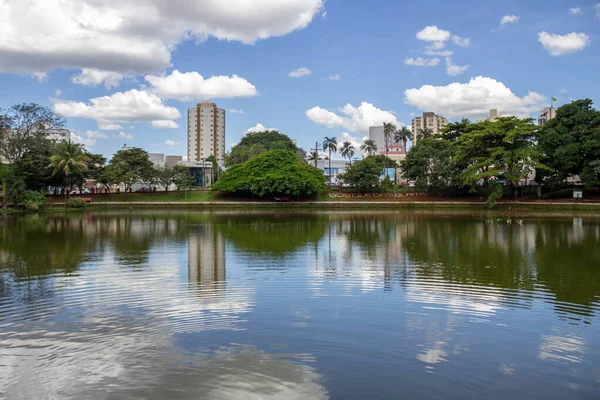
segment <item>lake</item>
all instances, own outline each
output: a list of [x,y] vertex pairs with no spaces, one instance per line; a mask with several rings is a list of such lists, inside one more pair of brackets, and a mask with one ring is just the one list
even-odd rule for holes
[[600,399],[600,218],[581,216],[501,216],[494,214],[418,212],[197,212],[148,210],[95,212],[0,217],[0,398],[21,399],[391,399]]

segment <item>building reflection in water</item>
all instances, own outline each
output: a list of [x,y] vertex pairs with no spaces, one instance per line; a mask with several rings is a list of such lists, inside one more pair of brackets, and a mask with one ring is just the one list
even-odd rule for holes
[[225,290],[226,278],[226,243],[222,234],[217,231],[218,226],[211,224],[204,224],[191,226],[188,235],[188,279],[191,284],[197,284],[200,290],[209,290],[215,293],[221,292]]

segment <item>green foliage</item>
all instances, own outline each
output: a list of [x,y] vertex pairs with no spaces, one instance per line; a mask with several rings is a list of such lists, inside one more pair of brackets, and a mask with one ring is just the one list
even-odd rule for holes
[[355,147],[348,141],[344,141],[341,146],[340,148],[340,152],[343,157],[348,159],[351,165],[352,159],[355,154]]
[[125,187],[125,192],[129,191],[132,185],[150,177],[154,178],[153,172],[154,167],[148,156],[147,152],[139,148],[131,148],[118,151],[112,158],[102,175],[102,180],[107,180],[114,184],[123,184]]
[[412,133],[410,129],[409,129],[405,126],[402,127],[402,128],[394,132],[394,136],[393,138],[395,143],[399,143],[402,142],[405,150],[406,150],[407,146],[407,142],[408,140],[412,140]]
[[270,195],[288,195],[298,197],[321,193],[326,189],[322,171],[309,165],[302,160],[296,152],[288,150],[272,150],[251,159],[241,164],[235,165],[226,171],[212,188],[216,191],[235,193],[246,193],[262,197]]
[[356,162],[349,167],[345,173],[338,175],[338,178],[345,183],[355,188],[362,189],[370,189],[379,187],[382,174],[385,167],[391,168],[397,164],[394,161],[383,155],[379,155],[377,156],[369,156],[362,160]]
[[177,189],[184,188],[191,186],[195,181],[195,177],[191,176],[188,168],[184,166],[178,165],[173,168],[173,182],[177,187]]
[[423,138],[417,142],[408,153],[406,158],[401,163],[401,167],[403,171],[404,175],[407,179],[416,181],[416,186],[421,187],[429,187],[440,192],[448,187],[456,185],[456,178],[458,171],[454,162],[454,146],[448,141],[438,138]]
[[496,206],[496,202],[501,198],[502,198],[503,193],[502,186],[497,180],[498,179],[493,179],[489,181],[489,185],[492,190],[491,191],[490,195],[488,197],[487,202],[488,208],[492,209]]
[[600,111],[593,109],[591,99],[573,101],[557,109],[556,118],[546,123],[539,135],[539,146],[544,155],[543,162],[552,169],[541,174],[544,181],[551,183],[555,182],[562,183],[569,175],[579,175],[586,186],[600,186],[600,172],[596,163],[600,158]]
[[288,150],[299,154],[300,150],[289,137],[277,131],[264,131],[262,132],[250,133],[244,136],[240,142],[231,149],[230,153],[225,156],[225,165],[230,166],[237,165],[243,163],[251,158],[272,150]]
[[369,156],[374,156],[378,150],[377,146],[374,140],[369,139],[365,139],[362,144],[361,143],[360,149]]
[[36,191],[26,191],[19,194],[16,198],[16,203],[17,207],[26,211],[35,212],[45,209],[47,204],[46,197],[45,193]]
[[388,192],[392,191],[394,187],[394,183],[387,174],[382,181],[380,186],[382,192]]
[[86,204],[85,205],[85,201],[79,198],[72,198],[68,200],[67,206],[68,208],[72,208],[77,209],[84,208]]

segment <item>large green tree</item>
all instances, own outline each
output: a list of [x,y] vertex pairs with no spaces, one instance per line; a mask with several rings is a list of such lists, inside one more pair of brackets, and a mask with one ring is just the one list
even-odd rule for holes
[[82,145],[73,143],[70,141],[61,141],[53,148],[52,152],[51,161],[48,167],[53,169],[52,176],[60,175],[64,176],[65,186],[65,205],[66,207],[70,194],[71,183],[70,178],[74,175],[83,175],[83,173],[87,168],[87,164],[88,158]]
[[320,193],[326,188],[322,171],[304,162],[297,152],[288,150],[272,150],[251,159],[241,164],[235,165],[228,169],[211,189],[215,191],[255,195],[261,197],[273,195],[285,195],[300,197]]
[[126,199],[126,194],[134,184],[144,180],[144,178],[149,176],[154,167],[146,151],[139,148],[130,148],[121,150],[114,154],[107,167],[106,175],[111,178],[113,184],[122,184],[125,188],[125,194],[124,198]]
[[556,118],[546,123],[539,135],[539,148],[544,154],[543,160],[552,170],[541,174],[546,180],[552,183],[563,183],[568,176],[579,175],[582,181],[588,186],[600,186],[600,175],[594,163],[600,160],[600,112],[592,107],[593,103],[590,99],[583,99],[561,106],[557,111]]
[[396,166],[396,162],[383,155],[379,155],[375,156],[369,156],[362,160],[357,161],[349,167],[346,171],[338,176],[339,179],[345,183],[355,188],[362,189],[370,189],[379,187],[381,184],[381,179],[383,168],[391,166]]
[[355,153],[355,148],[350,141],[344,141],[341,146],[340,148],[340,152],[343,157],[348,159],[351,166],[352,164],[352,159]]
[[288,150],[299,153],[300,150],[289,137],[277,131],[266,131],[246,134],[237,145],[233,146],[231,150],[225,157],[225,165],[230,166],[240,164],[256,156],[271,150]]
[[400,164],[404,175],[407,179],[416,181],[416,185],[420,187],[426,187],[434,189],[439,193],[443,190],[456,184],[456,178],[459,172],[454,162],[454,149],[452,144],[444,139],[431,137],[433,138],[424,138],[417,142],[417,144],[411,148],[406,157]]

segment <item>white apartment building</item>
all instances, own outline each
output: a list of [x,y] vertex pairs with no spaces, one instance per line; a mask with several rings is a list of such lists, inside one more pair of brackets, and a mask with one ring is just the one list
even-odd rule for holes
[[204,101],[197,104],[196,107],[188,110],[188,161],[202,161],[211,156],[215,156],[218,162],[222,167],[225,151],[226,113],[224,109],[217,108],[216,104],[208,101]]
[[433,134],[437,134],[448,124],[448,120],[445,117],[437,115],[433,112],[426,112],[420,117],[416,117],[412,119],[412,127],[413,139],[412,141],[413,145],[417,143],[421,131],[427,129]]

